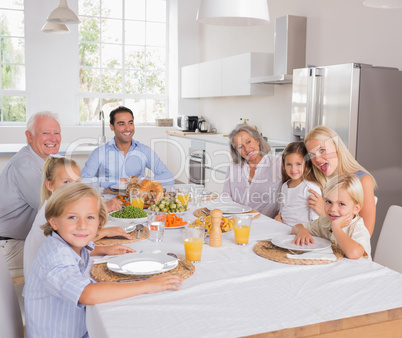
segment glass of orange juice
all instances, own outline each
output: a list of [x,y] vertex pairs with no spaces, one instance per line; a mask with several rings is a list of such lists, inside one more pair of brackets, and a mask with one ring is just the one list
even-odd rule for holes
[[205,233],[204,229],[197,227],[187,227],[182,230],[185,251],[186,259],[194,263],[201,261],[201,256]]
[[234,217],[234,229],[235,243],[239,245],[244,245],[248,244],[252,220],[252,215],[243,214],[239,214]]
[[187,207],[188,205],[190,194],[190,188],[186,187],[182,187],[178,189],[177,190],[176,195],[178,200],[180,201],[182,205]]
[[144,192],[132,189],[131,191],[130,189],[130,201],[132,206],[137,207],[143,209],[144,205],[144,200],[145,196]]

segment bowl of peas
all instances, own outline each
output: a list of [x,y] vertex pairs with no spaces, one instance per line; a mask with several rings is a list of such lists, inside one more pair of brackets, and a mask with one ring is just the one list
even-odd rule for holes
[[145,211],[140,208],[129,205],[118,211],[113,212],[109,214],[109,219],[110,219],[117,222],[121,221],[130,223],[135,222],[135,223],[139,223],[147,221],[147,215],[146,211]]

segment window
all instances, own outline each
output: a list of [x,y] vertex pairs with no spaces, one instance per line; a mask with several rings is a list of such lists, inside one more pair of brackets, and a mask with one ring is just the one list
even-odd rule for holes
[[24,4],[23,0],[2,0],[0,4],[0,66],[1,70],[0,85],[0,122],[25,122],[26,118],[26,104],[25,81],[25,47],[24,24]]
[[101,109],[107,114],[120,104],[129,107],[134,113],[136,122],[145,123],[155,121],[155,118],[163,118],[167,116],[167,97],[166,86],[167,82],[166,43],[167,39],[166,10],[166,0],[79,0],[79,15],[81,22],[79,26],[80,100],[80,123],[98,121]]

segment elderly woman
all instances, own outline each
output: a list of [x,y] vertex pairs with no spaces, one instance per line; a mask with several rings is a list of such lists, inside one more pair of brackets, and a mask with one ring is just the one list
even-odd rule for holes
[[223,195],[228,195],[233,201],[243,205],[247,205],[267,216],[274,218],[277,207],[277,197],[279,193],[281,185],[281,158],[268,155],[270,149],[269,145],[255,129],[245,124],[240,124],[229,134],[232,161],[228,169],[223,191]]
[[[330,128],[323,126],[317,126],[307,134],[304,141],[309,155],[312,161],[314,174],[317,180],[324,188],[328,179],[341,174],[354,174],[359,178],[363,187],[364,195],[363,207],[359,213],[363,220],[371,236],[374,230],[376,210],[374,191],[376,184],[374,177],[363,167],[356,161],[335,131]],[[319,215],[324,215],[324,199],[316,193],[310,190],[312,193],[309,198],[309,206]]]

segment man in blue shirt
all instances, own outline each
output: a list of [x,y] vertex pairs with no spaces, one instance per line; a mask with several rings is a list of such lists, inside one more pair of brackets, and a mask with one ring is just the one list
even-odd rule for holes
[[159,182],[164,186],[168,186],[174,184],[174,176],[167,168],[151,148],[133,139],[135,131],[133,111],[126,107],[121,106],[110,112],[110,128],[114,132],[115,137],[97,148],[91,153],[81,173],[82,178],[87,178],[98,177],[101,182],[103,187],[109,187],[116,184],[126,183],[131,176],[144,177],[146,168],[150,169],[154,175],[153,179]]

